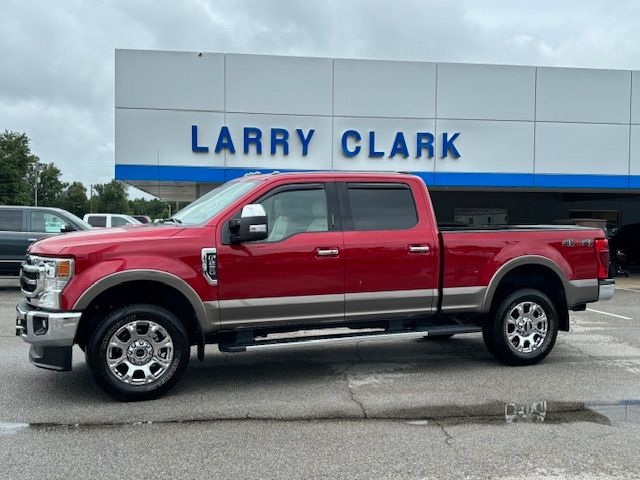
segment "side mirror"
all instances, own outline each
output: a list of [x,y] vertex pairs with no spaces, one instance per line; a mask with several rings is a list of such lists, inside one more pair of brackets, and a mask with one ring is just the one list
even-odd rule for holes
[[259,204],[250,204],[243,206],[240,219],[232,219],[229,221],[230,239],[231,243],[238,243],[262,240],[268,238],[268,222],[266,213],[263,206]]
[[67,233],[76,231],[76,229],[73,225],[69,224],[64,224],[66,225],[63,225],[60,231],[62,232],[60,233]]

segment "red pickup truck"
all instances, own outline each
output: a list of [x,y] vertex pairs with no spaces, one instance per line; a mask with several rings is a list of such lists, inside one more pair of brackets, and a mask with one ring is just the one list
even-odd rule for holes
[[17,307],[16,334],[31,344],[30,361],[40,367],[63,371],[71,369],[72,345],[79,344],[97,384],[118,400],[136,400],[157,397],[175,384],[186,370],[192,346],[197,346],[198,358],[203,359],[205,344],[217,344],[220,350],[229,352],[344,340],[423,336],[447,337],[458,333],[482,332],[487,347],[497,358],[510,365],[529,365],[540,361],[552,350],[558,330],[569,330],[569,310],[584,310],[586,303],[612,298],[615,281],[608,279],[609,247],[602,230],[572,226],[513,226],[495,229],[438,229],[427,188],[418,177],[405,174],[332,173],[251,175],[223,184],[159,225],[81,232],[45,239],[32,245],[21,270],[21,287],[25,298]]

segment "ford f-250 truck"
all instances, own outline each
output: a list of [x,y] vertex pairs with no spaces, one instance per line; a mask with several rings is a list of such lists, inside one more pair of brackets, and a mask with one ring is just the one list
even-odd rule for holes
[[[154,398],[167,391],[185,372],[193,345],[202,360],[205,344],[216,344],[224,352],[354,339],[449,335],[481,331],[488,350],[508,365],[532,365],[549,355],[559,330],[569,331],[569,310],[584,310],[587,303],[612,298],[615,281],[608,279],[609,247],[602,230],[575,226],[515,226],[498,229],[438,229],[427,188],[420,178],[405,174],[333,173],[250,175],[219,186],[160,225],[73,233],[39,241],[32,245],[21,270],[21,287],[25,298],[17,307],[16,334],[31,344],[30,359],[36,366],[63,371],[71,370],[72,345],[80,345],[94,379],[107,392],[121,401]],[[325,329],[314,335],[285,333]]]

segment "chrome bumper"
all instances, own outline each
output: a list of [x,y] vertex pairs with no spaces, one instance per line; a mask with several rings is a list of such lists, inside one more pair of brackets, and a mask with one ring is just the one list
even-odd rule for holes
[[599,290],[598,301],[602,301],[609,300],[613,297],[615,288],[615,279],[607,279],[605,280],[599,280]]
[[71,347],[73,344],[82,313],[80,312],[51,312],[37,309],[23,300],[16,307],[16,335],[20,337],[26,342],[39,347]]

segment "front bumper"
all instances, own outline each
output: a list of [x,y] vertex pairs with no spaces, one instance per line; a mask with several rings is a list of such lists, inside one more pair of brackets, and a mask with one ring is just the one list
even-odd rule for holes
[[24,299],[16,306],[16,335],[31,345],[29,357],[32,363],[39,367],[62,371],[71,370],[71,353],[76,333],[82,313],[78,312],[46,311],[32,306]]
[[598,301],[602,301],[609,300],[613,297],[615,288],[615,279],[607,279],[605,280],[599,280],[599,290]]

